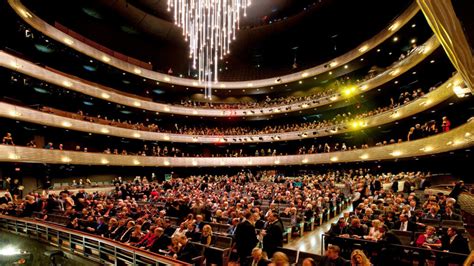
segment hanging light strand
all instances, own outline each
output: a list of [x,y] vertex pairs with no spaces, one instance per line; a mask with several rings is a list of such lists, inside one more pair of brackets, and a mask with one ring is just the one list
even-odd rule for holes
[[183,34],[185,41],[189,42],[189,56],[192,61],[193,68],[198,70],[198,79],[200,83],[205,85],[205,97],[211,99],[212,95],[212,83],[218,83],[218,64],[226,55],[230,53],[230,44],[236,37],[236,31],[239,30],[241,10],[245,18],[247,9],[251,4],[251,0],[168,0],[168,11],[173,10],[175,24],[183,29]]

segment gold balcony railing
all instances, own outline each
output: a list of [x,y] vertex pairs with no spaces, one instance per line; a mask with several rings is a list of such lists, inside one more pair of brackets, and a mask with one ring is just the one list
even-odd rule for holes
[[274,156],[248,157],[160,157],[115,155],[107,154],[44,149],[5,145],[0,145],[0,162],[15,162],[61,164],[91,165],[134,166],[167,167],[216,167],[233,166],[237,167],[246,166],[302,165],[307,164],[319,164],[353,162],[363,161],[388,160],[399,158],[406,158],[436,154],[466,148],[474,145],[474,119],[471,118],[468,122],[447,132],[417,140],[388,145],[356,150],[302,155]]
[[181,261],[137,248],[115,241],[98,236],[83,232],[69,229],[65,227],[31,219],[0,215],[0,230],[16,234],[35,239],[41,242],[54,246],[59,249],[105,265],[153,265],[157,266],[172,265],[192,265]]
[[[177,77],[153,71],[125,61],[100,50],[65,33],[44,21],[23,5],[20,0],[9,0],[8,2],[15,12],[28,24],[45,35],[55,40],[65,44],[73,49],[97,60],[105,63],[127,72],[157,81],[193,88],[203,88],[205,84],[199,84],[197,80]],[[359,57],[371,50],[389,38],[403,26],[411,20],[419,11],[419,6],[414,2],[397,18],[387,27],[373,37],[352,50],[323,64],[295,73],[278,77],[282,80],[277,84],[283,84],[297,81],[326,72],[330,71]],[[277,77],[273,78],[234,82],[220,82],[215,85],[213,89],[240,89],[250,87],[257,88],[261,87],[274,86]]]
[[27,122],[85,132],[127,138],[155,141],[190,143],[249,143],[283,141],[296,140],[304,138],[312,138],[345,133],[378,126],[400,120],[411,116],[429,109],[441,103],[454,96],[453,88],[462,82],[459,75],[457,74],[435,89],[423,96],[413,101],[394,109],[361,119],[354,119],[348,122],[317,129],[312,129],[281,133],[264,134],[242,135],[216,135],[212,136],[164,133],[139,130],[128,128],[108,125],[106,120],[100,120],[101,123],[88,122],[78,118],[74,118],[77,114],[67,113],[70,117],[63,116],[44,112],[3,102],[0,102],[0,117],[4,117]]

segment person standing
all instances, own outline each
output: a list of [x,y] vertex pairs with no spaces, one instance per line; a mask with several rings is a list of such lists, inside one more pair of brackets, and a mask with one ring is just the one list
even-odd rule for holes
[[283,229],[277,214],[272,212],[268,217],[268,224],[266,228],[263,232],[263,249],[267,254],[268,257],[272,257],[276,251],[278,247],[283,247]]
[[244,220],[237,225],[235,232],[235,238],[237,250],[241,265],[245,265],[245,262],[250,255],[252,251],[256,246],[259,241],[258,240],[256,234],[255,228],[256,214],[249,212],[245,213]]

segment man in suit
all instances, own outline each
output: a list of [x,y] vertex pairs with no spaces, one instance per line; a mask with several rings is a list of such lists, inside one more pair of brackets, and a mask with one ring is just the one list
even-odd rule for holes
[[469,254],[470,250],[468,242],[463,236],[459,234],[455,228],[449,227],[447,233],[442,239],[442,244],[441,249],[446,252],[447,256],[440,256],[437,260],[440,265],[448,265],[449,263],[459,265],[463,265],[464,258],[457,256],[449,256],[450,252],[454,253]]
[[262,249],[255,247],[252,251],[252,261],[247,265],[252,266],[264,266],[268,265],[268,261],[266,261],[263,257],[263,253]]
[[319,264],[321,266],[346,266],[351,264],[343,258],[339,256],[340,252],[340,248],[336,245],[332,245],[327,248],[326,255],[322,257],[321,260]]
[[256,221],[257,214],[253,213],[249,211],[249,212],[245,213],[244,219],[241,223],[237,225],[235,232],[235,238],[237,251],[240,259],[240,262],[243,266],[248,256],[250,256],[252,250],[257,244],[259,242],[257,238],[255,229],[254,225]]
[[395,223],[393,229],[396,230],[405,231],[409,231],[413,232],[416,231],[416,224],[411,221],[409,221],[408,216],[405,214],[400,214],[399,218],[400,220],[396,222]]
[[131,235],[131,234],[135,228],[135,222],[133,221],[128,221],[126,228],[122,234],[117,240],[121,242],[126,242],[130,239]]
[[445,212],[442,216],[441,219],[444,220],[452,220],[461,221],[462,219],[463,218],[459,215],[453,212],[452,208],[450,206],[446,206],[445,208]]
[[149,250],[152,252],[158,253],[160,249],[161,250],[167,250],[168,246],[171,242],[169,237],[164,234],[164,229],[160,227],[156,227],[158,228],[155,228],[154,233],[155,236],[153,242],[150,247]]
[[268,215],[268,223],[267,227],[263,232],[263,249],[267,254],[268,257],[272,257],[277,248],[283,246],[283,228],[278,216],[276,213],[273,212]]
[[189,263],[193,264],[193,259],[198,256],[198,251],[194,245],[189,241],[185,235],[181,233],[177,235],[178,242],[182,245],[180,249],[173,257],[178,260]]

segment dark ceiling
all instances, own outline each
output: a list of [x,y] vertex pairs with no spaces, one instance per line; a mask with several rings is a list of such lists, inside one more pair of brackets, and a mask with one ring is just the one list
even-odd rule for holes
[[[248,12],[248,18],[244,20],[235,42],[231,45],[231,54],[221,62],[220,80],[243,80],[263,78],[282,75],[320,64],[350,50],[379,32],[406,9],[412,1],[406,0],[392,0],[388,1],[368,0],[353,1],[343,0],[255,0]],[[146,62],[151,62],[157,71],[166,72],[169,68],[173,68],[173,74],[182,74],[186,76],[193,76],[188,55],[187,45],[182,38],[180,29],[171,24],[172,18],[166,11],[166,0],[75,0],[66,1],[54,0],[48,1],[24,0],[24,4],[34,12],[51,23],[56,21],[86,37],[119,52]],[[296,59],[298,69],[291,68]]]

